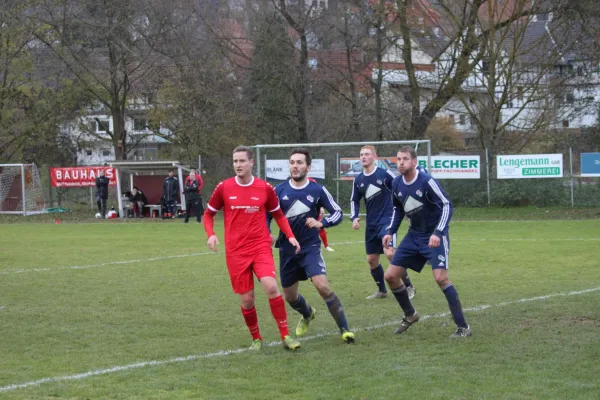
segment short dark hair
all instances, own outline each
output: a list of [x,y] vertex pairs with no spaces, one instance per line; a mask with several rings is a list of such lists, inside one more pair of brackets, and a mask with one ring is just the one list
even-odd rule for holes
[[232,154],[234,154],[238,152],[246,152],[249,160],[254,160],[254,154],[252,150],[252,149],[247,146],[241,145],[239,145],[234,149]]
[[417,155],[416,152],[412,146],[403,146],[398,149],[398,153],[402,152],[404,153],[408,153],[410,154],[412,159],[417,159]]
[[301,154],[305,155],[306,163],[307,165],[311,165],[312,161],[312,158],[310,153],[307,149],[303,148],[296,148],[292,150],[290,154],[290,157],[295,154]]
[[133,189],[135,189],[139,191],[139,188],[137,186],[133,186]]

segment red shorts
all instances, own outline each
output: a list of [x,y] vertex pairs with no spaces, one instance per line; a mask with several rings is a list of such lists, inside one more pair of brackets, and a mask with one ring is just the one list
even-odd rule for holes
[[275,265],[271,248],[269,247],[263,250],[258,248],[255,254],[242,256],[236,255],[226,255],[226,261],[231,282],[234,293],[241,294],[251,291],[254,287],[253,272],[259,280],[265,277],[269,277],[276,278]]

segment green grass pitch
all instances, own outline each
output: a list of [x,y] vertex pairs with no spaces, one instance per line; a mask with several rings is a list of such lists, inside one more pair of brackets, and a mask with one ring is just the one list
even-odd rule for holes
[[[53,224],[0,224],[0,399],[272,399],[533,399],[597,399],[600,392],[600,220],[547,220],[479,221],[456,218],[451,225],[450,277],[458,291],[474,336],[453,340],[448,337],[455,330],[443,295],[434,282],[429,266],[420,274],[410,274],[418,293],[413,303],[421,315],[428,316],[401,336],[391,334],[402,316],[395,299],[365,300],[376,289],[364,258],[363,231],[352,231],[349,221],[327,231],[334,253],[324,252],[329,279],[343,304],[358,341],[352,345],[343,344],[325,305],[309,282],[301,283],[301,292],[318,311],[300,351],[288,353],[278,344],[278,334],[262,289],[257,290],[257,307],[262,334],[268,344],[259,355],[246,352],[251,341],[239,310],[239,300],[231,291],[222,253],[210,254],[202,226],[171,221],[124,223],[113,221]],[[287,307],[292,332],[300,316]],[[222,242],[222,221],[217,221]]]

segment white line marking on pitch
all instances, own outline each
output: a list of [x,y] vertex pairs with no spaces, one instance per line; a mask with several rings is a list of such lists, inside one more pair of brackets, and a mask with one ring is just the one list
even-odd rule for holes
[[[96,370],[70,375],[53,377],[49,377],[37,380],[0,387],[0,392],[7,392],[41,385],[47,383],[86,379],[90,377],[153,366],[157,366],[182,362],[226,356],[248,352],[248,348],[240,348],[242,349],[224,350],[211,353],[181,357],[170,358],[172,359],[146,361],[103,369]],[[497,307],[502,307],[508,305],[549,299],[554,297],[571,296],[600,291],[600,287],[577,291],[557,293],[505,302],[493,305],[482,305],[464,309],[465,312],[475,312]],[[393,325],[397,325],[400,321],[393,321],[362,328],[356,328],[355,331],[369,331]],[[299,340],[307,341],[322,337],[338,335],[338,332],[330,332],[309,336]],[[444,317],[448,316],[451,313],[444,313],[421,316],[421,320]],[[265,346],[271,347],[280,345],[279,341],[267,343]]]
[[[138,259],[119,261],[114,261],[96,264],[73,266],[68,266],[53,268],[24,268],[0,271],[0,275],[18,274],[22,273],[39,272],[46,272],[64,270],[79,270],[114,265],[121,265],[173,259],[203,256],[208,255],[221,254],[222,250],[216,253],[207,252],[166,256],[161,256],[144,259]],[[564,241],[569,242],[584,241],[600,241],[600,238],[488,238],[454,238],[453,242],[505,242],[545,242]],[[346,242],[331,243],[332,246],[359,244],[364,243],[364,241],[350,241]]]

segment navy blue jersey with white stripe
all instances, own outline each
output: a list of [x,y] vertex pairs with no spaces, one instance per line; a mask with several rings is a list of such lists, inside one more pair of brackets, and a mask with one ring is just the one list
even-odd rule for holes
[[415,178],[407,183],[402,175],[395,178],[392,184],[394,210],[392,220],[388,230],[391,234],[396,233],[405,214],[410,221],[410,229],[416,233],[435,234],[440,237],[448,234],[448,227],[453,211],[453,206],[445,193],[436,180],[422,170],[417,170]]
[[388,226],[393,212],[393,208],[391,192],[394,174],[388,170],[377,167],[369,175],[363,172],[356,176],[353,183],[351,199],[351,220],[358,219],[361,199],[365,198],[366,212],[366,223],[367,227]]
[[[275,189],[282,211],[288,220],[293,232],[301,247],[305,247],[314,244],[320,244],[319,230],[315,228],[308,228],[305,224],[307,218],[311,217],[317,219],[322,206],[331,214],[326,218],[321,219],[324,228],[339,224],[343,219],[342,211],[326,188],[315,182],[309,180],[306,184],[301,187],[296,187],[292,185],[290,181],[279,184]],[[283,246],[291,246],[281,233],[277,242]],[[271,219],[269,213],[268,218],[269,225]]]

